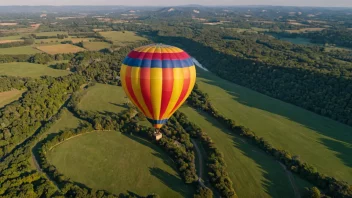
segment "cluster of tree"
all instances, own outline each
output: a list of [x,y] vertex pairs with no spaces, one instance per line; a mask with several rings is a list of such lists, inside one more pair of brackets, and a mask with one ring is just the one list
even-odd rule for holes
[[41,39],[48,39],[52,38],[63,39],[68,38],[68,35],[66,34],[59,34],[51,36],[38,36],[35,34],[30,34],[29,36],[32,38],[40,40]]
[[0,109],[0,157],[11,152],[14,147],[22,142],[29,137],[41,126],[42,122],[50,119],[54,115],[55,115],[60,108],[68,98],[68,94],[78,89],[85,81],[84,77],[77,75],[70,75],[68,76],[55,78],[51,77],[42,77],[41,79],[28,81],[26,84],[27,91],[19,101],[16,101],[6,106],[2,109]]
[[208,176],[212,184],[220,193],[222,197],[237,197],[236,193],[233,187],[232,182],[226,170],[226,164],[224,160],[223,154],[218,150],[210,137],[204,132],[203,132],[201,128],[194,123],[190,122],[185,114],[177,111],[174,116],[177,120],[187,132],[194,138],[199,139],[202,145],[205,150],[207,159]]
[[25,62],[29,61],[29,60],[32,55],[27,55],[23,54],[25,55],[0,55],[0,63],[18,62]]
[[8,91],[14,89],[24,89],[26,86],[26,82],[30,79],[26,78],[22,78],[7,76],[0,76],[0,92]]
[[194,198],[213,198],[213,192],[208,188],[203,187],[199,187],[196,194],[195,193]]
[[42,54],[36,54],[32,56],[29,57],[28,62],[32,63],[41,64],[46,64],[53,61],[57,61],[68,60],[72,59],[75,55],[71,53],[65,54],[60,54],[52,55],[44,53],[40,53]]
[[17,41],[5,43],[0,43],[0,48],[8,48],[15,47],[24,46],[31,45],[35,42],[34,41],[33,39],[25,39],[22,41]]
[[71,67],[70,63],[57,63],[49,66],[55,69],[63,70],[67,70],[70,69],[70,65]]
[[[225,79],[252,89],[270,96],[296,105],[347,124],[352,125],[352,70],[352,63],[338,60],[323,52],[323,49],[318,47],[306,47],[302,45],[294,45],[290,43],[268,38],[264,35],[256,34],[250,34],[228,33],[220,29],[188,30],[190,39],[185,38],[178,35],[179,29],[166,29],[161,34],[174,36],[160,36],[154,37],[155,41],[173,44],[182,47],[195,57],[207,68],[219,76]],[[223,39],[223,36],[230,36],[234,39]]]
[[43,124],[41,128],[18,147],[15,149],[8,155],[0,160],[0,172],[1,170],[0,179],[0,196],[5,198],[20,197],[43,197],[48,198],[55,197],[59,197],[62,195],[59,191],[58,192],[51,181],[49,180],[42,174],[36,171],[33,171],[33,167],[31,165],[27,160],[32,158],[32,154],[31,154],[33,146],[40,140],[40,137],[50,129],[56,121],[60,119],[63,114],[63,108],[47,122]]
[[194,108],[203,110],[216,119],[225,126],[232,132],[241,135],[241,136],[249,139],[249,141],[267,153],[271,155],[276,159],[284,164],[289,170],[315,185],[324,191],[328,195],[334,197],[338,197],[345,198],[352,197],[352,189],[347,182],[337,180],[333,177],[330,177],[318,172],[316,168],[302,161],[298,158],[294,156],[287,151],[274,148],[272,145],[261,137],[259,137],[253,132],[249,129],[245,127],[240,125],[236,125],[235,121],[227,118],[219,113],[212,105],[208,99],[208,95],[200,90],[197,85],[196,85],[187,101]]

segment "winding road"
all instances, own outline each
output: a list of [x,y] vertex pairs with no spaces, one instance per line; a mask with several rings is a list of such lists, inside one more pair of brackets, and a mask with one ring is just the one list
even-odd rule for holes
[[203,157],[199,148],[198,144],[195,140],[191,138],[191,141],[194,146],[198,156],[198,165],[199,163],[198,172],[198,181],[201,186],[205,188],[206,188],[205,184],[204,184],[202,179],[203,169],[203,165],[204,167],[203,162]]

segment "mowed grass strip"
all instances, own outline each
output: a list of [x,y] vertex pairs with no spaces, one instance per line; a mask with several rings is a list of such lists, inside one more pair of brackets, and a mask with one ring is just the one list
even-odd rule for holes
[[239,124],[247,127],[279,149],[284,149],[297,156],[302,160],[316,167],[319,172],[335,177],[338,179],[352,183],[352,160],[351,156],[352,150],[352,127],[348,126],[298,107],[267,96],[246,88],[222,79],[208,72],[197,69],[197,82],[201,90],[209,94],[210,99],[215,108],[225,116],[234,120]]
[[103,42],[84,42],[83,45],[84,48],[91,51],[98,51],[105,48],[110,48],[111,45],[109,43]]
[[118,113],[124,110],[127,110],[124,104],[127,100],[128,101],[122,87],[118,86],[109,85],[105,84],[101,84],[97,83],[97,84],[91,87],[90,87],[86,90],[87,92],[83,97],[79,105],[79,108],[83,110],[90,111],[96,111],[102,113],[108,112],[113,113]]
[[0,108],[1,108],[10,103],[19,99],[24,92],[26,90],[20,90],[14,89],[14,90],[2,92],[0,92]]
[[[291,185],[287,174],[280,164],[271,157],[239,136],[233,134],[225,128],[213,118],[202,112],[198,112],[192,108],[186,105],[185,105],[179,110],[186,114],[190,121],[195,123],[212,138],[218,149],[224,154],[224,158],[227,165],[227,170],[232,181],[235,189],[239,197],[294,197],[293,187]],[[294,184],[300,187],[300,193],[305,190],[300,186],[307,186],[305,183],[300,185]],[[297,182],[301,182],[299,179]]]
[[40,53],[40,51],[36,49],[34,48],[36,47],[30,46],[21,46],[17,47],[5,48],[0,48],[0,54],[4,55],[8,55],[25,54],[33,54]]
[[12,63],[1,63],[0,66],[0,75],[16,76],[23,77],[38,77],[46,75],[55,77],[67,75],[71,73],[71,72],[65,70],[61,70],[53,69],[51,68],[46,65],[36,64],[25,62],[14,62]]
[[109,40],[113,41],[114,44],[120,45],[124,45],[124,43],[130,43],[144,40],[148,40],[146,38],[139,36],[134,32],[128,31],[109,31],[105,32],[100,32],[98,33]]
[[86,50],[80,47],[69,44],[57,44],[57,45],[39,46],[35,47],[39,50],[49,54],[53,54],[70,53],[75,53]]
[[71,139],[53,148],[48,154],[49,162],[56,166],[61,173],[75,181],[86,185],[91,188],[98,189],[103,189],[116,194],[131,192],[135,193],[141,196],[145,196],[152,193],[156,193],[162,197],[192,197],[193,192],[191,185],[185,185],[176,172],[173,167],[173,163],[165,153],[161,149],[147,141],[134,136],[127,136],[115,131],[105,131],[101,132],[94,132]]

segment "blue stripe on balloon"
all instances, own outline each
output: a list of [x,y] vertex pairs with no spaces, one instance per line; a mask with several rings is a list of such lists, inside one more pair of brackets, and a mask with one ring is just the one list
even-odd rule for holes
[[123,64],[133,67],[152,68],[183,68],[190,67],[194,65],[193,60],[190,58],[182,60],[159,60],[139,59],[130,58],[128,56],[124,59]]
[[169,119],[157,120],[156,120],[148,118],[146,119],[152,124],[166,124],[168,120]]

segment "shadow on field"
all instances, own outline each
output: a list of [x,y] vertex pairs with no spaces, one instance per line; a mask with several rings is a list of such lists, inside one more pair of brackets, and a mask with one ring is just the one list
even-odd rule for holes
[[352,167],[352,156],[351,158],[352,150],[352,145],[348,145],[341,142],[335,141],[330,139],[322,138],[321,137],[321,142],[328,147],[328,148],[337,152],[335,155],[342,160],[345,165],[351,167]]
[[[163,183],[173,190],[180,193],[183,196],[181,197],[186,197],[189,195],[186,188],[182,188],[179,184],[182,183],[181,179],[159,168],[151,167],[150,166],[149,170],[151,174],[152,175],[156,177]],[[186,185],[181,185],[184,186]]]
[[[221,132],[229,136],[233,142],[233,146],[240,150],[242,154],[253,160],[261,171],[263,176],[266,179],[262,179],[261,184],[265,192],[271,197],[278,198],[285,197],[289,198],[290,197],[294,197],[292,188],[288,189],[287,188],[289,184],[288,178],[285,172],[279,164],[279,163],[269,156],[244,139],[223,128],[220,123],[213,118],[208,116],[203,112],[198,112],[198,114],[208,122],[212,124],[215,127],[219,128]],[[224,156],[225,160],[232,156]]]

